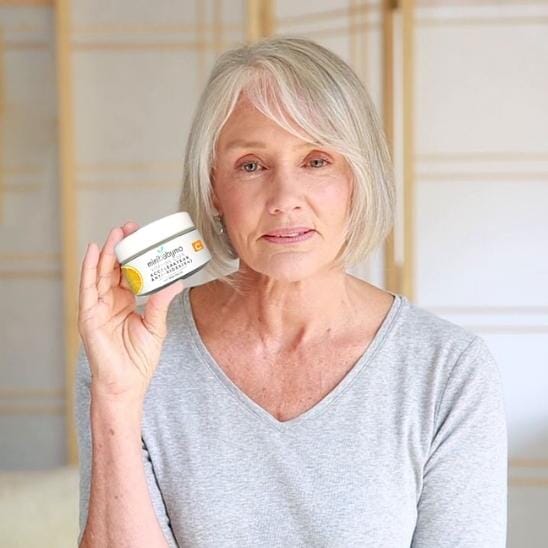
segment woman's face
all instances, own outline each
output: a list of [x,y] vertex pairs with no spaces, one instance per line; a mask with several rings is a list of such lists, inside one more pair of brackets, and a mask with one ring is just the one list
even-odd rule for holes
[[[222,216],[230,240],[242,263],[252,270],[277,280],[296,281],[327,270],[343,245],[351,191],[351,170],[343,156],[329,149],[299,139],[259,112],[247,99],[243,98],[239,102],[220,133],[216,148],[217,160],[213,173],[214,205]],[[277,231],[285,230],[299,235],[276,236]]]

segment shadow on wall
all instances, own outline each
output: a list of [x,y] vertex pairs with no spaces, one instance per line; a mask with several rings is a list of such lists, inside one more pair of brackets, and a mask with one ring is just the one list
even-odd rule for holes
[[[548,541],[548,481],[548,471],[545,466],[530,468],[519,468],[514,471],[509,472],[515,478],[526,478],[522,485],[518,484],[519,480],[509,486],[508,507],[508,537],[507,548],[546,548]],[[536,436],[533,444],[520,450],[520,455],[538,455],[540,451],[548,447],[548,429]]]
[[0,536],[2,548],[75,548],[78,536],[78,489],[79,477],[77,468],[68,466],[48,470],[32,471],[28,470],[4,472],[0,472]]

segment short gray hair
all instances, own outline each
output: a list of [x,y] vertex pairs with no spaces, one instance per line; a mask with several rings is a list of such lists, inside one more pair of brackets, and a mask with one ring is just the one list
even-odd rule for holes
[[[196,107],[185,152],[182,190],[179,207],[190,214],[211,252],[212,259],[206,268],[206,272],[230,284],[227,276],[237,256],[225,232],[219,233],[212,198],[211,176],[215,161],[215,146],[221,130],[243,92],[257,109],[291,133],[307,141],[311,138],[341,153],[350,165],[353,176],[352,194],[347,225],[346,240],[337,257],[339,264],[349,267],[367,258],[374,249],[384,241],[394,223],[396,193],[390,156],[383,130],[374,106],[364,85],[349,65],[328,49],[308,39],[292,36],[276,36],[228,50],[218,57]],[[301,134],[295,124],[305,132]]]

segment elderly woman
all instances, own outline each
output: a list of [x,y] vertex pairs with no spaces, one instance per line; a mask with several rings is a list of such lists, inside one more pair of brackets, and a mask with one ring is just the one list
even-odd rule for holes
[[145,305],[137,307],[113,254],[115,244],[139,227],[131,222],[111,230],[102,248],[90,243],[82,264],[79,327],[83,343],[79,358],[76,390],[81,474],[80,545],[96,547],[358,547],[386,548],[501,547],[505,546],[507,447],[505,412],[498,366],[482,338],[411,303],[405,296],[389,292],[348,274],[346,268],[364,259],[383,241],[393,222],[395,194],[387,150],[380,125],[365,88],[350,67],[326,48],[302,38],[278,37],[228,51],[218,58],[197,108],[187,146],[180,209],[190,212],[213,255],[208,269],[214,280],[191,288],[179,281],[151,295]]

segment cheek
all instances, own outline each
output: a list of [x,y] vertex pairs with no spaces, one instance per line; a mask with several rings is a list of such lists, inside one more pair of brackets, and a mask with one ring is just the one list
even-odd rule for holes
[[239,233],[246,233],[257,227],[258,219],[260,213],[257,209],[258,201],[249,199],[241,193],[233,193],[229,193],[221,200],[223,212],[227,221],[231,226],[231,230],[233,237],[238,238]]
[[261,204],[261,197],[256,187],[248,184],[240,184],[236,181],[227,179],[220,181],[218,186],[217,193],[218,198],[224,212],[229,218],[244,218],[251,215]]
[[331,185],[326,185],[321,192],[316,195],[316,202],[318,211],[324,218],[327,223],[339,225],[347,217],[349,209],[350,199],[350,189],[349,185],[341,184],[340,181]]

